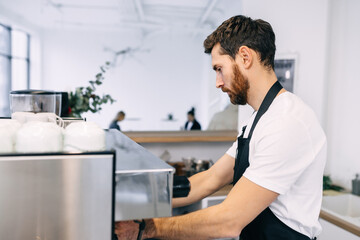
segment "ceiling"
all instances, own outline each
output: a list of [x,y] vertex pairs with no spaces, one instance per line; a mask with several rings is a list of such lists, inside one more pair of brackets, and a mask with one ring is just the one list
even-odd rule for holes
[[218,20],[223,18],[224,14],[229,6],[227,3],[230,1],[234,2],[240,0],[30,0],[0,0],[0,7],[13,16],[17,16],[21,20],[41,28],[74,28],[111,30],[112,31],[117,30],[132,29],[150,32],[160,30],[180,30],[194,32],[208,31],[215,28],[218,24]]

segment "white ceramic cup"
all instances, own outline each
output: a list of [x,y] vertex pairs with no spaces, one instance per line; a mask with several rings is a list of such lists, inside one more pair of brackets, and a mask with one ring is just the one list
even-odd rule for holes
[[37,152],[58,152],[62,151],[63,143],[63,129],[55,124],[49,122],[31,121],[22,125],[22,127],[17,131],[16,136],[16,147],[15,145],[16,152],[24,153]]
[[0,119],[0,153],[13,153],[15,150],[15,139],[16,133],[21,126],[21,125],[17,120],[9,119]]
[[38,121],[43,122],[49,122],[49,120],[48,116],[44,115],[42,115],[35,113],[37,114],[27,115],[26,118],[26,122]]
[[51,122],[56,124],[63,128],[64,124],[64,121],[58,116],[54,113],[48,112],[41,112],[37,113],[29,112],[15,112],[11,114],[12,119],[13,119],[19,120],[18,121],[23,124],[27,122],[35,121],[46,122]]
[[61,127],[64,127],[64,120],[60,117],[54,113],[48,112],[40,112],[35,115],[37,115],[42,118],[43,117],[47,117],[47,121],[50,122],[51,122],[55,123]]
[[16,120],[20,122],[22,124],[26,123],[27,122],[27,118],[32,116],[36,114],[32,112],[15,112],[11,114],[11,118]]
[[105,131],[95,123],[91,122],[74,122],[67,126],[64,132],[64,151],[70,152],[89,151],[102,151],[106,149],[105,142]]

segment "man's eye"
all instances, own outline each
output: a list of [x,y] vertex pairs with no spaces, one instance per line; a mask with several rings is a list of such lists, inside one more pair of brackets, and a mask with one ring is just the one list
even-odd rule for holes
[[221,72],[221,68],[217,68],[216,70],[217,72]]

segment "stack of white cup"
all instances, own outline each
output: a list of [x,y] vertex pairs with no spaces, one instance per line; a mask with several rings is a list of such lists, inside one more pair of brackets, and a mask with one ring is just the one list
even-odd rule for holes
[[32,121],[22,124],[22,127],[17,131],[16,138],[16,152],[24,153],[37,152],[61,152],[63,148],[63,129],[55,124],[50,122]]
[[71,123],[64,129],[61,127],[63,123],[62,119],[52,113],[40,113],[16,112],[12,114],[12,119],[0,119],[0,153],[11,153],[15,152],[22,153],[60,152],[62,151],[69,152],[100,151],[105,150],[105,133],[103,129],[93,122],[83,122],[85,121]]
[[32,113],[34,112],[14,112],[11,116],[13,120],[17,120],[22,126],[16,131],[15,138],[15,152],[23,153],[40,152],[58,152],[62,151],[63,147],[63,128],[62,130],[63,123],[62,119],[54,113],[48,112]]

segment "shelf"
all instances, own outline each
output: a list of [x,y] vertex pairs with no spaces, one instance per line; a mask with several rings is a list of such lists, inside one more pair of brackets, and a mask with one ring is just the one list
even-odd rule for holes
[[138,143],[154,143],[177,142],[231,142],[236,140],[238,134],[236,130],[230,131],[136,131],[122,132],[134,141]]

